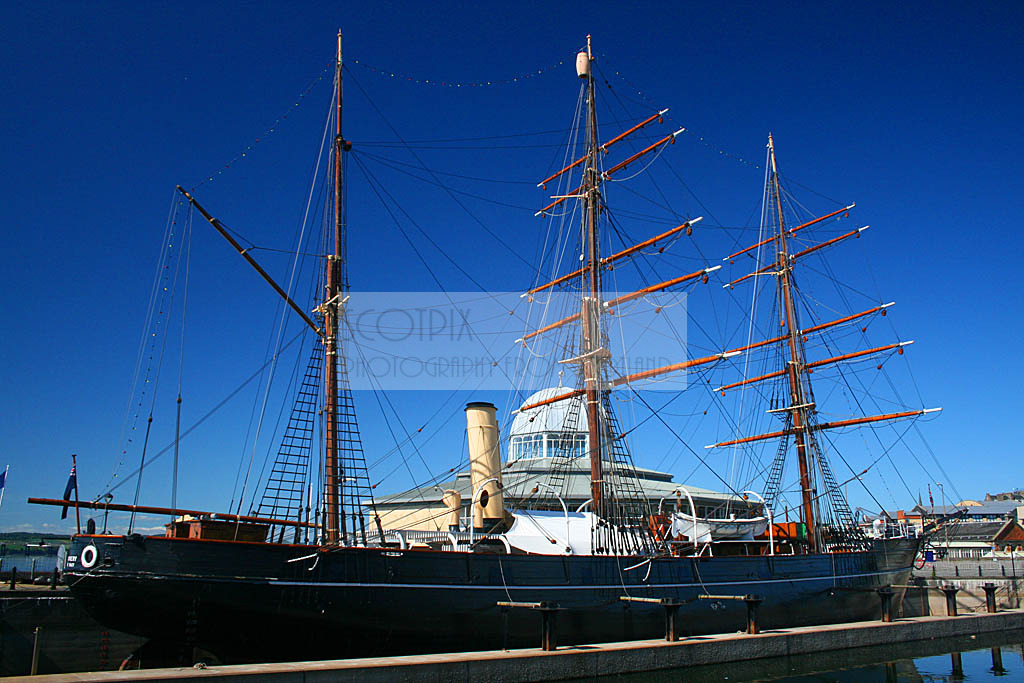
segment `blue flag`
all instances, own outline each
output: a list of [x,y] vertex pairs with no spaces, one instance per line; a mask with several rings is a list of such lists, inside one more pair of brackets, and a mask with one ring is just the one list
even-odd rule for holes
[[[77,493],[77,483],[76,466],[73,464],[63,496],[62,500],[70,500],[70,497],[73,491]],[[62,509],[61,520],[66,519],[68,511],[68,507],[65,505]]]
[[3,491],[6,483],[7,469],[5,469],[0,475],[0,495]]

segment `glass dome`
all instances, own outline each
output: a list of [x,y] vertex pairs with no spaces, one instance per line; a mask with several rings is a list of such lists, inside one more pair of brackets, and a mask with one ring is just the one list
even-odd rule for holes
[[[582,457],[588,454],[587,418],[583,396],[552,403],[516,413],[510,429],[508,456],[509,461],[532,458],[559,457]],[[566,387],[551,387],[536,392],[527,398],[522,405],[531,405],[567,392]]]

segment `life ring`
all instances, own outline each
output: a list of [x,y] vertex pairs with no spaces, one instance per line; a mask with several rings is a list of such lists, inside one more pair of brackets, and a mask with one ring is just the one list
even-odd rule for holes
[[90,544],[84,547],[81,552],[79,560],[82,567],[89,569],[96,565],[98,557],[98,552],[95,545]]

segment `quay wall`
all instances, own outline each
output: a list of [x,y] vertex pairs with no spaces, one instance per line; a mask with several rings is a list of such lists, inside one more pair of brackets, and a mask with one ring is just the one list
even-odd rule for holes
[[302,683],[325,681],[362,681],[388,683],[413,681],[484,680],[531,681],[587,678],[779,657],[824,653],[840,649],[883,646],[894,643],[983,634],[1024,628],[1024,611],[1016,610],[990,614],[968,614],[957,617],[921,617],[901,619],[891,623],[869,622],[774,630],[755,635],[733,634],[693,637],[672,644],[661,639],[563,648],[548,653],[539,649],[444,654],[311,662],[210,667],[205,669],[170,669],[57,675],[31,678],[43,683],[66,683],[86,681],[191,681],[207,678],[223,681],[253,681],[260,680]]

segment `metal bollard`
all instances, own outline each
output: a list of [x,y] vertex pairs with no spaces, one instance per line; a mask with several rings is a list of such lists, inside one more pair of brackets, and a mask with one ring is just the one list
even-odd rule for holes
[[30,583],[34,585],[36,578],[36,558],[32,558],[31,562],[30,579]]
[[675,642],[679,639],[678,626],[678,612],[681,605],[680,603],[671,602],[664,604],[665,612],[665,639],[669,642]]
[[995,595],[996,587],[994,583],[984,583],[983,588],[985,592],[987,612],[990,613],[997,613],[997,607]]
[[748,595],[743,598],[747,608],[747,634],[757,634],[760,632],[758,623],[759,607],[763,600],[760,596],[752,595]]
[[877,591],[881,601],[881,621],[888,623],[892,623],[892,618],[891,609],[894,592],[891,587],[887,586],[878,588]]
[[542,605],[538,608],[542,615],[542,631],[541,638],[542,642],[541,646],[544,651],[554,651],[557,647],[557,637],[556,620],[558,608],[547,603],[542,603]]
[[56,590],[59,576],[58,569],[54,568],[51,575],[49,585],[50,583],[50,590]]
[[957,616],[956,594],[959,590],[956,586],[948,585],[941,588],[946,597],[947,615],[953,617]]
[[12,567],[10,575],[10,590],[15,590],[17,581],[17,567]]

